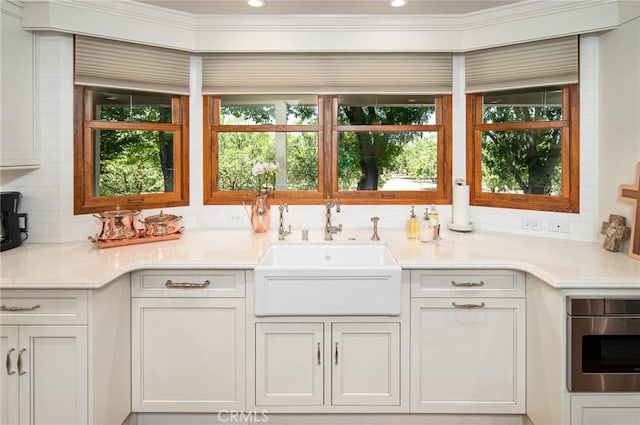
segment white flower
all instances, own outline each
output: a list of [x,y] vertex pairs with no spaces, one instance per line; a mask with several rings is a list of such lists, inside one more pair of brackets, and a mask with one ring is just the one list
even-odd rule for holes
[[261,162],[257,162],[252,168],[252,175],[255,176],[261,175],[263,174],[276,172],[279,168],[279,166],[277,162],[273,163]]
[[279,170],[279,166],[277,162],[272,163],[262,162],[256,162],[253,166],[251,171],[253,176],[257,178],[257,190],[267,190],[269,182],[275,181],[275,173]]

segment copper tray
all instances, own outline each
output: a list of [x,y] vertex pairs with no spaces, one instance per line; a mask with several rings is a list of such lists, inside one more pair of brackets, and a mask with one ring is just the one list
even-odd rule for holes
[[92,242],[99,248],[107,248],[125,246],[132,245],[155,242],[163,241],[180,239],[182,235],[182,231],[174,233],[160,236],[146,236],[141,232],[139,232],[137,237],[128,239],[118,240],[103,240],[95,238],[90,236],[88,239]]

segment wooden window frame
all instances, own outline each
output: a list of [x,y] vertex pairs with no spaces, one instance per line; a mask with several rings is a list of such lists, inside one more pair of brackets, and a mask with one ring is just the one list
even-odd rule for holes
[[[428,125],[390,125],[386,124],[370,125],[338,125],[337,120],[338,99],[334,96],[332,100],[331,117],[332,122],[331,145],[331,197],[338,197],[343,204],[375,204],[398,205],[423,204],[450,204],[452,195],[451,167],[452,149],[452,116],[451,112],[452,102],[452,95],[436,95],[435,110],[436,123]],[[437,132],[437,168],[438,178],[437,189],[433,191],[395,191],[383,190],[342,191],[338,189],[338,132]]]
[[[578,84],[571,84],[562,87],[562,105],[563,119],[552,121],[538,121],[503,123],[483,123],[483,93],[468,94],[466,99],[467,139],[467,178],[470,189],[470,205],[480,206],[547,211],[575,213],[579,212],[579,90]],[[529,130],[532,129],[538,130],[555,129],[561,129],[561,140],[562,196],[520,194],[482,192],[482,171],[481,136],[482,132],[494,130],[504,131],[511,130]]]
[[[253,199],[256,191],[217,191],[218,136],[219,132],[282,132],[301,131],[318,133],[318,191],[276,191],[271,194],[277,202],[286,202],[290,204],[304,205],[323,204],[328,197],[338,197],[343,204],[387,204],[391,205],[428,204],[450,204],[452,195],[451,166],[452,150],[451,121],[452,95],[436,96],[436,123],[431,125],[337,125],[337,96],[329,95],[318,95],[318,125],[221,125],[219,113],[221,105],[220,96],[203,96],[203,116],[204,130],[203,134],[204,172],[203,180],[204,203],[208,205],[219,204],[239,204]],[[423,131],[436,132],[438,136],[438,185],[436,191],[338,191],[338,151],[337,147],[338,135],[340,131],[359,132],[383,131],[388,132],[410,132]]]
[[[95,120],[93,116],[93,88],[88,86],[76,86],[74,90],[74,214],[90,213],[118,209],[126,210],[184,206],[189,205],[189,95],[173,95],[172,106],[173,114],[171,123],[109,121]],[[94,130],[135,130],[172,132],[174,147],[174,192],[136,194],[117,196],[94,196],[94,169],[96,165],[94,160],[93,139]]]

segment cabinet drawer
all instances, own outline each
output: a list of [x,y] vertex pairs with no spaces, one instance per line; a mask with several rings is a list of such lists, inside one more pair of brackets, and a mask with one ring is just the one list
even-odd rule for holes
[[525,297],[525,277],[523,273],[509,270],[411,270],[411,297]]
[[214,297],[237,298],[245,296],[245,270],[212,270],[148,270],[131,273],[131,285],[132,297],[176,297],[181,298]]
[[0,324],[13,324],[17,325],[28,324],[87,324],[87,291],[83,290],[1,290],[0,295]]

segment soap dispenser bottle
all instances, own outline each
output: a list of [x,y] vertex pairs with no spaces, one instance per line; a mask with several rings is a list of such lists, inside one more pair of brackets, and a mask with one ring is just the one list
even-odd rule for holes
[[419,239],[420,229],[419,222],[415,214],[415,208],[413,205],[411,209],[410,217],[407,222],[407,237],[410,239]]
[[428,217],[430,224],[433,229],[433,239],[437,241],[440,237],[440,232],[439,213],[436,209],[435,205],[432,205],[428,213]]

